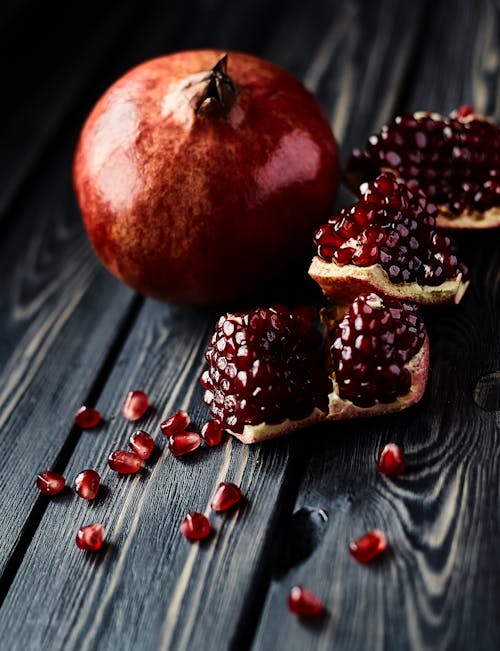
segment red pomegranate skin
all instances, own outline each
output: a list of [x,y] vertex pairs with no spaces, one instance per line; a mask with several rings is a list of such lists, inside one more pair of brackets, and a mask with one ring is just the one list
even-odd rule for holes
[[228,53],[227,72],[236,88],[233,104],[222,111],[195,111],[193,95],[197,85],[186,86],[190,75],[211,70],[224,53],[213,49],[181,52],[153,59],[129,71],[106,91],[92,111],[83,128],[75,154],[73,174],[75,190],[90,241],[103,264],[122,281],[141,293],[165,300],[205,304],[214,304],[247,295],[307,256],[311,232],[328,217],[340,177],[337,150],[328,121],[314,96],[296,79],[269,62],[243,53]]

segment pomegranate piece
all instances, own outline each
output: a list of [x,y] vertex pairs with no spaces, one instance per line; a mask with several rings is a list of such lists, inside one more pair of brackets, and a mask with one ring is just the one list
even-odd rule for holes
[[219,512],[229,510],[240,502],[243,496],[240,488],[232,482],[221,482],[215,492],[211,504],[212,510]]
[[133,390],[128,393],[122,407],[122,413],[125,418],[131,421],[136,421],[143,417],[149,408],[149,401],[147,395],[143,391],[137,390]]
[[209,447],[213,447],[218,445],[222,442],[223,431],[220,425],[216,421],[212,420],[207,420],[209,421],[205,422],[201,429],[201,436],[204,441]]
[[97,495],[100,484],[100,476],[94,469],[85,469],[76,476],[74,483],[75,492],[84,499],[89,500],[93,500]]
[[94,523],[81,527],[78,531],[76,537],[76,545],[82,550],[95,552],[102,548],[104,537],[104,529],[102,525],[98,523]]
[[169,437],[168,443],[168,447],[173,456],[178,457],[188,454],[196,450],[201,445],[201,438],[199,434],[192,432],[180,432]]
[[145,460],[149,458],[154,448],[154,440],[152,436],[148,433],[142,430],[137,430],[130,436],[129,441],[129,446],[141,459]]
[[361,563],[369,563],[373,561],[383,553],[387,547],[387,541],[384,533],[379,530],[372,530],[349,544],[349,551],[356,560]]
[[181,524],[180,529],[181,533],[190,541],[195,541],[206,538],[210,535],[211,527],[209,520],[204,514],[196,512],[189,512]]
[[418,188],[410,188],[389,172],[359,187],[361,196],[357,203],[342,210],[316,231],[314,241],[318,251],[309,270],[311,277],[318,282],[326,296],[335,302],[349,302],[360,292],[372,291],[397,298],[425,304],[430,304],[454,301],[458,303],[466,290],[468,270],[458,259],[455,245],[450,238],[436,231],[435,220],[437,209]]
[[383,474],[389,476],[396,476],[404,474],[406,465],[405,462],[405,458],[403,452],[400,447],[393,443],[389,443],[382,449],[377,462],[377,469]]
[[93,408],[85,406],[82,406],[77,412],[75,416],[74,421],[77,426],[82,429],[88,429],[96,427],[101,421],[101,416],[100,412]]
[[391,123],[382,127],[379,133],[370,137],[364,150],[355,149],[347,166],[347,175],[356,186],[363,180],[373,179],[381,170],[390,170],[406,181],[410,188],[420,187],[431,201],[438,206],[437,225],[444,228],[484,228],[500,226],[500,127],[474,111],[470,106],[462,106],[447,117],[434,113],[424,112],[399,116]]
[[160,429],[163,434],[168,437],[177,434],[186,430],[190,423],[190,418],[186,411],[182,410],[179,410],[171,416],[163,421],[160,425]]
[[114,471],[121,474],[133,474],[138,472],[142,466],[142,462],[140,457],[136,453],[125,450],[115,450],[110,455],[108,459],[108,466]]
[[315,594],[299,585],[291,587],[288,597],[288,609],[294,614],[300,617],[317,617],[323,614],[324,610],[324,607],[322,602]]
[[47,470],[39,473],[36,480],[37,487],[41,493],[47,496],[51,496],[59,494],[65,488],[65,479],[63,475],[52,471]]

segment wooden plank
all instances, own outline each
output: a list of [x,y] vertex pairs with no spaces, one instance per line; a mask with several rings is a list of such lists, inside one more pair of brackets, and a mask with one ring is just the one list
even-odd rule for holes
[[[497,543],[500,534],[499,447],[500,342],[498,335],[500,320],[500,240],[498,231],[460,237],[460,244],[473,273],[473,282],[460,306],[425,315],[431,335],[431,376],[424,400],[410,411],[391,417],[327,426],[320,436],[311,438],[312,455],[295,503],[294,514],[280,536],[286,562],[277,568],[254,643],[255,649],[479,649],[491,651],[500,647],[500,625],[497,617],[500,570]],[[500,117],[498,72],[499,12],[492,4],[457,2],[452,11],[446,1],[433,4],[427,39],[420,44],[419,64],[412,76],[414,82],[407,99],[409,109],[447,111],[465,102]],[[283,614],[283,622],[277,623],[276,612],[284,613],[288,590],[295,584],[307,586],[324,599],[329,614],[311,626]],[[348,542],[374,527],[386,531],[391,548],[385,559],[371,567],[360,566],[348,555]],[[394,481],[377,474],[374,461],[381,447],[391,440],[401,445],[407,454],[409,469],[405,476]],[[317,515],[320,509],[328,514],[327,523]]]
[[[98,434],[86,433],[78,442],[66,471],[69,481],[82,467],[95,466],[102,474],[108,490],[97,504],[87,505],[74,497],[50,502],[7,595],[0,616],[0,635],[9,643],[55,649],[115,649],[125,643],[127,647],[187,649],[247,647],[265,595],[271,562],[270,549],[283,514],[287,512],[306,452],[299,436],[261,446],[248,448],[232,440],[211,451],[200,450],[192,459],[176,460],[164,450],[140,477],[121,479],[106,469],[106,456],[114,447],[123,446],[133,427],[117,415],[125,393],[133,387],[150,391],[156,410],[142,426],[156,435],[161,448],[165,443],[157,432],[162,417],[181,407],[188,408],[198,426],[206,414],[197,380],[201,372],[202,352],[216,314],[146,302],[97,404],[107,418],[107,424]],[[224,516],[211,516],[215,530],[214,538],[201,545],[190,546],[178,533],[179,522],[188,510],[207,511],[215,485],[224,478],[238,482],[246,493],[247,503],[242,509]],[[329,58],[324,47],[329,34],[333,53],[338,45],[336,38],[346,39],[346,29],[358,44],[357,53],[372,57],[373,33],[368,22],[359,27],[360,13],[353,15],[348,1],[330,7],[329,22],[319,22],[303,3],[293,4],[294,16],[323,37],[321,58]],[[391,38],[380,44],[380,62],[386,57],[388,49],[406,58],[420,8],[413,6],[388,22]],[[101,520],[108,530],[109,547],[100,555],[90,558],[74,547],[75,528],[91,520]],[[269,55],[289,69],[290,35],[275,26]],[[319,44],[315,40],[300,49],[305,60],[317,62]],[[226,24],[237,25],[241,34],[247,29],[246,12],[233,14]],[[343,76],[346,61],[326,62],[330,74]],[[392,16],[394,1],[381,2],[383,15]],[[47,600],[47,575],[58,602]],[[336,37],[332,24],[338,20],[345,26]],[[269,30],[267,13],[263,17]],[[351,21],[343,19],[346,11]]]

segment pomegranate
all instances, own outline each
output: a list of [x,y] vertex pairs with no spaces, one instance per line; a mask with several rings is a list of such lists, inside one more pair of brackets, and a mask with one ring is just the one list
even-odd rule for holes
[[206,50],[172,53],[137,66],[116,82],[97,103],[83,127],[74,159],[74,186],[89,239],[102,262],[117,277],[141,293],[168,300],[208,304],[234,299],[270,282],[271,276],[283,273],[307,253],[307,240],[312,230],[327,217],[338,185],[339,169],[336,145],[328,122],[315,98],[300,82],[271,63],[246,54]]
[[122,406],[122,413],[125,418],[131,421],[136,421],[143,417],[149,408],[149,402],[147,394],[140,390],[133,390],[128,393]]
[[206,352],[208,367],[200,379],[205,389],[204,398],[215,421],[245,443],[257,442],[323,421],[367,416],[398,411],[418,402],[425,389],[429,359],[429,346],[424,324],[415,305],[371,293],[358,296],[345,312],[333,308],[322,313],[328,347],[324,346],[322,334],[313,321],[317,313],[313,308],[299,307],[291,310],[281,305],[221,316]]
[[387,476],[396,476],[404,474],[406,467],[406,461],[403,452],[400,447],[393,443],[385,445],[380,454],[377,463],[378,471]]
[[241,490],[237,485],[231,482],[223,482],[218,485],[211,503],[211,509],[217,512],[227,511],[240,503],[243,498]]
[[81,549],[85,551],[90,551],[94,552],[99,550],[103,546],[104,538],[104,527],[99,523],[94,523],[89,525],[83,526],[78,530],[76,537],[76,545]]
[[204,514],[196,512],[189,512],[180,525],[180,532],[190,541],[195,541],[207,538],[211,532],[211,526],[209,520]]
[[420,187],[438,208],[436,221],[439,227],[456,229],[473,228],[488,228],[500,226],[500,127],[480,114],[475,113],[470,106],[462,106],[447,117],[434,113],[424,112],[399,116],[390,124],[383,126],[379,133],[370,137],[364,150],[354,149],[345,174],[354,187],[362,181],[372,179],[382,170],[391,170],[406,181],[410,188]]
[[373,530],[368,532],[356,540],[352,541],[349,545],[349,551],[353,557],[359,562],[364,564],[372,562],[382,554],[387,549],[387,542],[386,537],[382,531],[378,530]]
[[182,410],[178,410],[178,411],[163,421],[162,421],[160,425],[160,429],[163,434],[168,437],[177,434],[186,430],[190,423],[190,418],[186,411]]
[[129,446],[137,456],[144,460],[148,460],[154,450],[154,439],[150,434],[142,430],[136,430],[130,437],[128,442]]
[[374,291],[385,295],[426,304],[460,301],[467,287],[468,269],[458,261],[455,245],[450,238],[437,232],[435,228],[436,205],[428,202],[422,190],[409,188],[391,173],[384,173],[373,181],[362,184],[360,188],[361,197],[357,203],[342,210],[316,231],[314,241],[317,247],[317,253],[308,272],[318,283],[327,297],[337,302],[347,302],[360,292]]
[[294,614],[300,617],[317,617],[323,614],[324,608],[322,601],[312,592],[298,585],[291,588],[288,597],[288,609]]
[[77,413],[75,414],[74,421],[77,426],[82,429],[90,429],[95,427],[99,424],[101,420],[101,416],[100,412],[93,408],[84,405],[78,409]]
[[108,466],[114,471],[120,474],[135,474],[141,469],[142,465],[141,457],[137,453],[124,450],[115,450],[108,456]]
[[208,447],[214,447],[218,445],[222,442],[223,435],[223,431],[220,425],[216,421],[212,420],[209,420],[203,424],[200,433],[201,437]]
[[87,469],[80,472],[75,478],[74,483],[75,492],[82,498],[87,500],[91,500],[95,499],[98,493],[100,485],[100,476],[94,469]]
[[39,491],[46,496],[52,496],[60,493],[64,489],[66,484],[64,476],[53,471],[47,470],[41,472],[37,475],[36,484]]
[[201,443],[201,438],[199,433],[182,431],[170,436],[168,440],[168,449],[174,457],[180,457],[191,453],[199,447]]

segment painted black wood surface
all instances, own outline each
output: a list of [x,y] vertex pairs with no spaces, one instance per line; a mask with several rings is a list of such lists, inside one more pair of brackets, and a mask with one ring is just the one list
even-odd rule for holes
[[[500,262],[498,233],[464,236],[459,240],[474,274],[471,287],[460,307],[427,314],[432,346],[431,382],[421,404],[407,412],[386,418],[329,425],[260,446],[246,447],[231,439],[211,451],[202,450],[184,461],[169,456],[158,427],[163,416],[182,406],[199,426],[206,416],[199,385],[204,347],[218,312],[163,304],[136,296],[104,272],[95,259],[86,240],[71,189],[71,157],[81,121],[101,91],[126,68],[151,56],[183,48],[211,46],[244,50],[269,58],[298,76],[316,93],[330,117],[345,160],[349,150],[399,110],[426,109],[446,112],[464,102],[499,118],[500,10],[495,2],[405,3],[397,0],[286,2],[199,0],[193,3],[139,2],[90,6],[80,20],[69,11],[55,27],[33,2],[7,12],[1,29],[11,53],[19,52],[9,71],[17,92],[5,109],[10,120],[1,122],[0,209],[0,492],[1,648],[10,649],[476,649],[500,648],[499,484]],[[132,387],[147,390],[155,408],[141,425],[157,437],[158,453],[139,476],[121,479],[106,467],[108,451],[123,445],[134,428],[118,414],[124,396]],[[211,516],[215,534],[203,544],[189,545],[177,529],[187,510],[207,511],[215,485],[224,478],[241,484],[247,498],[244,508],[225,516]],[[48,466],[63,471],[69,482],[84,467],[96,467],[105,487],[96,503],[86,504],[70,492],[48,501],[34,489],[35,473]],[[347,541],[373,525],[386,530],[392,549],[382,562],[371,568],[357,566],[347,554]],[[286,611],[286,593],[295,582],[308,586],[324,599],[329,615],[313,625],[298,621]],[[411,469],[405,477],[392,482],[375,473],[374,459],[382,443],[393,440],[404,445]],[[108,547],[92,558],[74,546],[75,530],[84,522],[97,520],[106,526]],[[87,399],[101,409],[106,421],[99,429],[81,433],[71,425],[74,410]],[[29,86],[22,83],[21,69],[28,70]],[[315,291],[305,280],[301,291]]]

